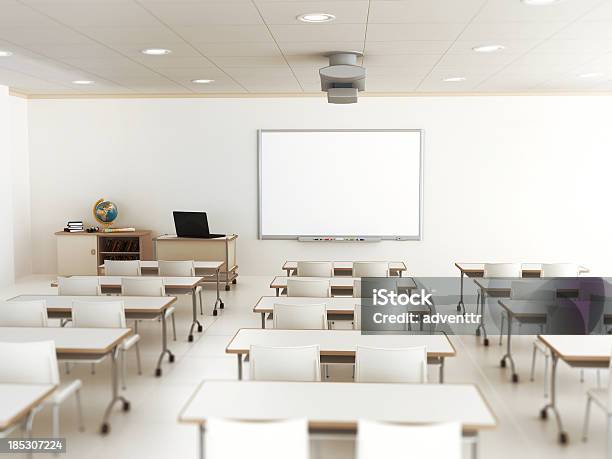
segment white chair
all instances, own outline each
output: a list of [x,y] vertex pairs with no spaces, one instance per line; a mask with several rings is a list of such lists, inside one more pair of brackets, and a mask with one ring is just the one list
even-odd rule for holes
[[[152,296],[157,297],[166,296],[165,288],[161,277],[147,277],[133,278],[125,277],[121,279],[121,291],[123,296]],[[169,306],[165,312],[165,319],[171,317],[172,323],[174,341],[176,341],[176,333],[175,318],[174,314],[175,310],[175,306]],[[138,333],[138,321],[135,321],[135,333]]]
[[327,317],[325,304],[297,305],[275,304],[273,307],[273,322],[274,328],[283,329],[328,329]]
[[333,264],[334,263],[330,262],[297,261],[297,276],[306,277],[333,277],[334,273],[333,268]]
[[484,278],[522,278],[522,267],[520,263],[484,263]]
[[320,349],[318,345],[311,346],[291,347],[279,347],[251,346],[249,354],[250,362],[250,380],[275,381],[321,381],[320,358]]
[[104,260],[104,274],[107,276],[141,276],[141,268],[139,260]]
[[358,345],[355,358],[355,382],[416,383],[427,383],[427,351],[425,346],[409,348],[390,349],[366,347]]
[[[164,261],[160,260],[158,263],[158,275],[164,277],[191,277],[195,276],[195,266],[193,260],[179,261]],[[199,295],[200,313],[203,314],[203,301],[202,294],[203,290],[202,286],[198,286],[195,292]]]
[[354,280],[353,289],[353,297],[356,298],[361,298],[361,291],[362,283],[360,278]]
[[58,295],[69,296],[96,296],[101,294],[101,290],[99,278],[95,276],[87,276],[85,277],[59,277],[57,281],[58,285]]
[[583,435],[582,439],[586,442],[588,438],[588,433],[590,413],[590,408],[593,401],[596,405],[603,410],[607,418],[607,426],[608,442],[612,441],[612,361],[612,357],[611,355],[609,370],[608,388],[595,388],[587,390],[587,397],[583,430]]
[[388,262],[353,262],[352,273],[352,277],[389,277],[389,266]]
[[287,296],[300,297],[331,297],[331,285],[329,279],[295,279],[287,278]]
[[357,436],[357,459],[403,458],[420,459],[434,458],[455,459],[462,459],[462,429],[460,423],[446,423],[426,425],[404,425],[378,422],[367,420],[359,420]]
[[354,330],[361,330],[361,304],[357,303],[354,308],[354,312],[353,327]]
[[45,300],[33,300],[31,301],[10,301],[0,305],[0,326],[11,327],[46,327],[48,323],[46,304]]
[[566,277],[579,277],[579,267],[577,264],[569,263],[553,263],[551,264],[541,264],[541,277],[545,278]]
[[205,458],[212,459],[247,458],[252,459],[306,459],[310,457],[309,446],[308,425],[306,419],[299,419],[263,422],[249,422],[224,419],[212,418],[206,420],[205,447]]
[[53,422],[53,437],[58,438],[60,434],[60,405],[72,395],[76,397],[78,421],[80,430],[84,430],[80,397],[81,381],[77,379],[65,385],[60,385],[59,371],[54,341],[40,341],[39,342],[9,343],[0,342],[0,382],[18,384],[50,384],[58,386],[55,390],[42,404],[52,406]]
[[[123,301],[91,302],[73,301],[72,306],[72,318],[73,326],[81,328],[127,328]],[[138,375],[142,374],[139,344],[140,337],[136,332],[123,341],[120,348],[122,388],[126,390],[126,374],[127,370],[126,365],[125,353],[135,347],[137,361]],[[104,358],[89,362],[94,365]]]

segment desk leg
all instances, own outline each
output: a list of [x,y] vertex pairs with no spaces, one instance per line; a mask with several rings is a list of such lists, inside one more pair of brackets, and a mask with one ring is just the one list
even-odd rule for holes
[[174,354],[168,349],[167,342],[167,326],[165,314],[165,310],[161,314],[162,339],[162,350],[159,356],[155,372],[155,377],[161,377],[162,373],[161,365],[165,354],[168,354],[170,364],[174,362],[175,358]]
[[439,382],[440,384],[444,383],[444,370],[445,358],[443,357],[440,358],[439,378]]
[[125,398],[119,394],[119,373],[117,363],[117,357],[119,350],[117,346],[110,352],[111,360],[111,376],[112,398],[105,411],[101,427],[101,433],[106,434],[110,432],[110,425],[108,421],[113,407],[118,402],[122,402],[122,410],[126,412],[130,410],[130,402]]
[[220,309],[224,309],[224,304],[220,296],[220,266],[217,270],[216,275],[216,286],[217,300],[219,303],[219,307]]
[[464,314],[466,313],[463,295],[464,289],[464,274],[463,270],[460,270],[460,298],[456,309],[457,309],[458,312],[462,312]]
[[276,295],[277,297],[280,296],[280,289],[278,288],[274,289],[276,290]]
[[193,341],[193,329],[197,324],[197,331],[202,333],[203,328],[202,324],[198,321],[197,316],[196,292],[197,286],[193,288],[192,295],[192,321],[189,332],[188,339],[189,343]]
[[485,324],[485,315],[486,297],[486,293],[484,289],[481,289],[480,300],[480,310],[481,316],[480,323],[476,330],[476,336],[480,336],[482,332],[483,340],[483,344],[488,347],[489,341],[487,336]]
[[243,366],[243,358],[241,353],[237,354],[237,366],[238,376],[238,380],[242,380]]
[[560,443],[565,444],[569,442],[568,434],[564,431],[559,411],[556,405],[556,376],[559,357],[553,351],[552,358],[550,382],[550,402],[543,407],[540,412],[540,419],[547,419],[548,415],[548,410],[551,409],[555,415],[558,428],[559,436],[558,438]]
[[198,435],[199,455],[200,459],[204,459],[205,457],[205,428],[203,424],[200,424],[198,430]]
[[479,442],[478,433],[475,433],[473,439],[471,451],[472,459],[477,459],[478,457],[478,444]]
[[500,362],[500,366],[505,369],[507,359],[510,363],[512,375],[512,383],[518,383],[519,379],[518,375],[516,371],[515,363],[512,356],[511,349],[512,325],[512,315],[507,311],[507,322],[508,320],[507,329],[507,349],[506,353],[502,358]]
[[266,328],[265,324],[266,320],[265,313],[266,312],[261,313],[261,328],[264,329]]
[[290,276],[290,272],[291,270],[292,269],[289,268],[285,269],[286,275],[288,277]]

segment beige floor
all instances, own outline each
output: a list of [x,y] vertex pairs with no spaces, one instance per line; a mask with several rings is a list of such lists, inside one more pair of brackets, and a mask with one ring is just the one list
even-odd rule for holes
[[[169,344],[177,359],[174,364],[164,363],[164,377],[154,378],[153,372],[160,344],[159,325],[155,322],[144,323],[141,327],[144,375],[136,375],[134,356],[130,356],[128,386],[124,394],[131,402],[131,412],[124,413],[117,409],[111,417],[112,431],[107,437],[98,434],[100,420],[110,395],[109,371],[107,362],[100,365],[92,376],[87,365],[77,366],[70,375],[62,374],[62,380],[78,377],[84,381],[83,395],[86,430],[80,433],[77,429],[74,404],[69,400],[62,409],[62,434],[66,436],[68,452],[66,457],[84,459],[135,459],[196,458],[196,428],[177,423],[178,412],[201,379],[236,379],[236,358],[224,354],[225,347],[236,330],[242,327],[260,327],[260,317],[251,311],[259,296],[274,294],[267,286],[271,277],[242,277],[231,292],[223,292],[226,308],[218,318],[209,315],[214,291],[205,291],[205,302],[210,306],[204,317],[204,332],[197,335],[193,343],[188,343],[186,338],[190,316],[190,299],[181,297],[177,313],[177,341]],[[510,383],[508,370],[500,369],[498,363],[503,351],[496,343],[488,348],[481,346],[473,336],[452,337],[458,356],[447,361],[446,382],[477,383],[490,404],[499,422],[498,429],[482,433],[480,440],[480,458],[603,458],[605,454],[605,415],[595,408],[592,415],[590,440],[586,443],[580,441],[586,389],[596,384],[595,372],[586,372],[584,384],[580,382],[579,372],[561,364],[559,378],[559,405],[570,439],[570,445],[559,446],[554,419],[542,422],[538,417],[539,408],[546,402],[543,396],[543,360],[538,362],[535,382],[529,382],[532,337],[523,336],[516,339],[514,349],[521,379],[519,384]],[[315,440],[312,445],[312,458],[354,458],[354,442],[343,440]],[[19,293],[55,293],[49,285],[50,276],[34,276],[20,281],[12,288],[0,291],[0,298],[5,299]],[[35,423],[35,435],[50,435],[50,414],[47,410],[38,416]],[[437,369],[432,367],[430,371],[432,381],[437,379]],[[607,372],[602,372],[602,384],[607,384]]]

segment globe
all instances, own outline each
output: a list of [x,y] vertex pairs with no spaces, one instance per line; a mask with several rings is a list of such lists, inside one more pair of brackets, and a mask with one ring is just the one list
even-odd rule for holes
[[102,199],[99,199],[94,205],[93,212],[95,219],[100,223],[105,226],[111,226],[118,216],[118,212],[117,207],[113,202]]

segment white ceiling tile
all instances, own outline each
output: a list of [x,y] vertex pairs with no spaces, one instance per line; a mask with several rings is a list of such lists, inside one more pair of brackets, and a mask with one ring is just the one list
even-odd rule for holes
[[383,92],[414,92],[421,79],[416,77],[396,76],[379,76],[377,77],[369,77],[366,82],[366,93]]
[[546,6],[530,6],[525,4],[519,0],[489,0],[475,19],[474,22],[497,22],[502,17],[504,21],[511,22],[563,22],[567,23],[577,19],[595,7],[602,0],[595,0],[561,1],[552,5]]
[[243,42],[221,43],[192,43],[193,46],[199,50],[205,55],[209,57],[224,56],[278,56],[281,54],[279,48],[272,40],[265,42]]
[[[350,1],[342,0],[340,1],[292,1],[280,2],[258,1],[257,5],[264,19],[267,24],[278,24],[295,25],[300,23],[296,18],[301,14],[317,12],[322,12],[335,15],[334,24],[348,23],[355,24],[365,23],[368,16],[368,1],[360,0]],[[316,24],[308,24],[312,27],[316,27]]]
[[607,40],[589,39],[576,39],[572,40],[566,39],[557,39],[553,38],[542,43],[531,51],[533,53],[579,53],[583,52],[591,54],[612,52],[612,39]]
[[474,53],[466,55],[456,54],[447,54],[441,58],[435,69],[440,69],[459,70],[463,69],[468,70],[481,69],[486,72],[494,72],[500,69],[521,57],[517,54],[489,54]]
[[171,30],[161,25],[154,27],[80,27],[79,31],[85,35],[93,39],[106,44],[129,44],[138,45],[144,47],[161,47],[172,48],[172,45],[178,43],[182,44],[185,42]]
[[401,54],[441,54],[447,50],[452,45],[453,41],[373,41],[367,40],[365,48],[365,55],[371,55],[380,54],[384,55]]
[[473,41],[494,42],[507,39],[516,40],[523,40],[546,39],[550,37],[564,27],[566,23],[560,22],[492,22],[488,23],[473,23],[469,25],[461,35],[459,40],[466,41]]
[[28,45],[28,49],[41,54],[47,57],[59,59],[64,58],[77,58],[81,57],[86,58],[113,58],[118,57],[118,53],[108,47],[91,42],[92,43],[68,44],[46,44],[44,43]]
[[384,0],[371,2],[369,17],[369,23],[434,23],[439,22],[462,23],[467,23],[478,11],[485,0],[429,0],[425,1],[419,0]]
[[365,24],[336,24],[331,23],[327,24],[314,24],[292,25],[271,25],[270,28],[277,42],[304,42],[323,41],[348,42],[363,41],[365,32]]
[[455,40],[462,30],[465,25],[454,23],[417,23],[413,24],[368,24],[367,41],[413,41],[417,40],[432,41],[438,40],[447,41]]
[[285,55],[316,55],[321,56],[326,53],[334,51],[352,51],[363,52],[363,41],[344,42],[342,41],[336,42],[332,41],[302,42],[279,42],[279,46]]
[[211,42],[215,43],[248,42],[270,42],[271,38],[266,25],[209,25],[205,27],[195,26],[185,26],[175,27],[175,29],[182,37],[191,42],[198,43],[202,43]]
[[472,49],[476,47],[488,45],[499,45],[504,46],[504,49],[493,53],[482,53],[481,55],[523,54],[529,51],[537,46],[542,41],[537,39],[527,40],[520,40],[505,39],[501,40],[459,40],[452,44],[448,50],[448,54],[478,54]]
[[364,58],[364,66],[367,68],[378,66],[391,68],[400,67],[410,67],[416,69],[430,69],[440,59],[441,55],[427,54],[404,54],[400,55],[366,55]]
[[608,1],[602,2],[588,13],[581,18],[581,20],[588,21],[605,21],[612,22],[612,2]]
[[265,79],[265,78],[276,79],[285,78],[290,79],[294,78],[292,71],[287,65],[282,66],[266,67],[227,67],[223,69],[227,74],[236,79],[252,78]]
[[223,71],[216,67],[203,68],[197,67],[191,68],[178,68],[154,69],[160,74],[170,78],[190,83],[193,79],[213,79],[217,82],[226,81],[231,81],[231,78]]
[[238,6],[234,3],[230,3],[222,1],[217,2],[195,3],[174,2],[166,3],[153,3],[146,5],[146,9],[148,10],[165,23],[173,27],[178,26],[198,26],[231,24],[235,25],[264,24],[255,6],[251,3],[245,3]]
[[219,56],[210,58],[212,62],[221,67],[253,67],[286,66],[286,63],[282,56],[261,56],[251,57],[247,56],[243,57],[221,57]]
[[301,92],[301,88],[298,82],[295,78],[291,79],[275,79],[267,78],[263,79],[253,78],[246,78],[238,80],[249,92],[280,93],[290,93]]
[[604,21],[595,22],[589,21],[579,21],[560,31],[555,37],[558,39],[587,39],[608,40],[612,40],[612,22]]
[[144,56],[137,57],[132,57],[133,60],[155,70],[166,69],[205,69],[214,68],[215,64],[205,57],[189,57],[165,56],[164,59],[152,59],[148,56]]
[[195,58],[202,57],[202,55],[196,48],[185,42],[166,44],[164,47],[171,50],[171,54],[161,55],[146,55],[142,53],[143,48],[155,47],[143,44],[127,43],[109,43],[107,46],[126,56],[136,58],[143,58],[149,61],[158,63],[169,62],[176,58]]
[[6,40],[19,45],[26,46],[32,44],[79,44],[85,42],[90,42],[83,35],[77,32],[61,26],[45,27],[7,27],[0,27],[0,39]]
[[286,55],[287,62],[293,67],[297,66],[304,67],[313,67],[320,68],[324,67],[329,66],[329,58],[321,55]]
[[2,6],[0,17],[0,27],[8,26],[11,27],[52,27],[56,25],[54,21],[46,16],[26,6],[18,4],[10,4]]
[[73,3],[67,4],[55,2],[56,3],[43,4],[37,5],[35,8],[58,21],[64,24],[74,27],[88,26],[105,27],[153,27],[159,25],[158,21],[144,9],[135,3],[124,3],[120,4],[112,3]]

